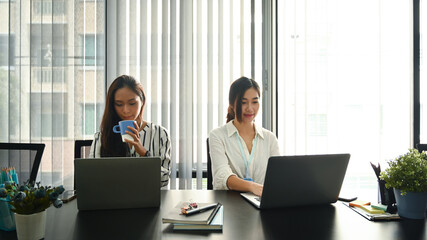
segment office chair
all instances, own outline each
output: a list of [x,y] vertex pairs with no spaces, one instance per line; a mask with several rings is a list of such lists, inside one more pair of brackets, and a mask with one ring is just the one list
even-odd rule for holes
[[[90,148],[92,144],[93,140],[75,140],[75,144],[74,159],[79,158],[87,158],[90,152]],[[74,190],[75,188],[75,178],[74,180]]]
[[427,144],[417,144],[417,146],[416,147],[419,152],[426,151],[427,153]]
[[18,175],[18,180],[21,184],[28,180],[32,183],[36,181],[37,176],[40,164],[45,147],[45,144],[41,143],[0,143],[0,167],[14,167]]
[[92,144],[93,140],[75,140],[75,145],[74,158],[87,158],[90,152],[90,148]]
[[213,186],[212,181],[213,183],[212,173],[211,160],[209,146],[209,138],[207,138],[207,188],[208,190],[212,190],[213,188]]

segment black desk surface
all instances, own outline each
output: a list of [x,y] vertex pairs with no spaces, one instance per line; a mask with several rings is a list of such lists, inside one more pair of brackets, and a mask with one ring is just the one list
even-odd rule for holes
[[[66,204],[60,209],[48,208],[45,239],[174,239],[358,239],[362,240],[375,239],[409,239],[414,240],[427,238],[427,220],[405,220],[385,222],[372,222],[367,220],[339,202],[330,205],[289,208],[270,210],[257,210],[240,196],[238,192],[228,191],[186,190],[165,190],[161,192],[162,200],[161,208],[78,212],[76,205],[76,200]],[[224,226],[222,232],[199,232],[195,231],[173,232],[171,224],[162,224],[161,220],[163,215],[181,201],[188,201],[191,200],[198,202],[221,202],[224,206]],[[6,232],[0,231],[0,239],[16,239],[16,232]]]

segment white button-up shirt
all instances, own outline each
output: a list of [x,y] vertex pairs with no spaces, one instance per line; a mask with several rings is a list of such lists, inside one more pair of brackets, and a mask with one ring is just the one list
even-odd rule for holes
[[[218,190],[228,189],[227,184],[227,180],[231,175],[235,175],[242,179],[246,177],[246,168],[245,161],[242,155],[236,134],[240,139],[246,159],[249,160],[250,154],[248,149],[244,141],[240,136],[237,129],[232,120],[225,125],[211,131],[209,137],[209,143],[210,155],[212,163],[213,185],[213,189]],[[256,134],[258,138],[255,148],[253,147],[254,154],[253,159],[249,166],[249,177],[253,179],[255,182],[263,185],[265,177],[268,160],[270,156],[280,156],[277,138],[273,133],[266,129],[255,125]]]

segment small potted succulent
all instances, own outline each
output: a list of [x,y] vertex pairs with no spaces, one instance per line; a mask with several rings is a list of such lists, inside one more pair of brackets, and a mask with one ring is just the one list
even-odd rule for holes
[[381,172],[380,178],[386,182],[385,186],[388,188],[393,187],[398,209],[398,214],[403,217],[415,219],[424,219],[426,215],[427,205],[427,159],[426,152],[419,152],[415,149],[409,149],[409,152],[394,159],[388,162],[388,168],[384,171]]
[[44,238],[46,215],[46,209],[52,205],[57,208],[60,208],[63,204],[59,197],[65,190],[62,185],[57,187],[41,186],[39,182],[35,185],[30,183],[26,183],[22,185],[17,185],[14,183],[6,182],[0,189],[0,197],[3,201],[8,202],[11,207],[10,210],[15,213],[14,220],[16,223],[16,227],[18,239],[39,239]]

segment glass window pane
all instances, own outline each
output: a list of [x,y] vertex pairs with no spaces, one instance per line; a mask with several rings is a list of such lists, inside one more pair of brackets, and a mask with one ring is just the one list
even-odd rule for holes
[[15,38],[14,34],[9,35],[5,34],[0,34],[0,67],[7,67],[10,63],[10,67],[15,65]]
[[84,106],[85,112],[85,133],[86,135],[90,135],[94,133],[95,131],[95,123],[96,125],[95,118],[95,106],[92,104],[87,104]]
[[[100,117],[98,104],[102,104],[105,100],[104,47],[105,1],[55,0],[34,0],[32,1],[0,1],[0,8],[2,12],[0,16],[0,89],[0,125],[4,126],[0,131],[0,140],[5,142],[9,141],[18,142],[44,142],[46,146],[39,177],[49,186],[53,182],[63,182],[66,188],[72,188],[73,182],[73,143],[74,139],[82,139],[87,136],[82,128],[85,124],[81,120],[85,113],[83,109],[78,107],[83,103],[96,104],[96,109],[90,124],[92,131],[99,127]],[[85,35],[93,36],[91,50],[88,54],[93,66],[96,58],[96,68],[88,69],[82,68],[81,61],[85,57],[79,37]]]
[[85,65],[87,66],[94,65],[95,63],[95,57],[94,59],[95,53],[95,36],[93,35],[86,35],[85,38],[84,47]]
[[[410,46],[412,38],[408,29],[411,19],[409,14],[411,10],[409,2],[388,2],[367,0],[343,4],[340,0],[328,1],[306,1],[288,0],[278,2],[278,12],[284,13],[278,16],[278,87],[279,91],[278,104],[278,139],[283,154],[293,154],[350,153],[351,157],[345,184],[376,191],[376,178],[368,162],[380,162],[385,165],[385,161],[404,153],[410,146],[411,118],[409,110],[411,106],[411,56],[410,48],[397,46]],[[363,19],[359,16],[363,11]]]

